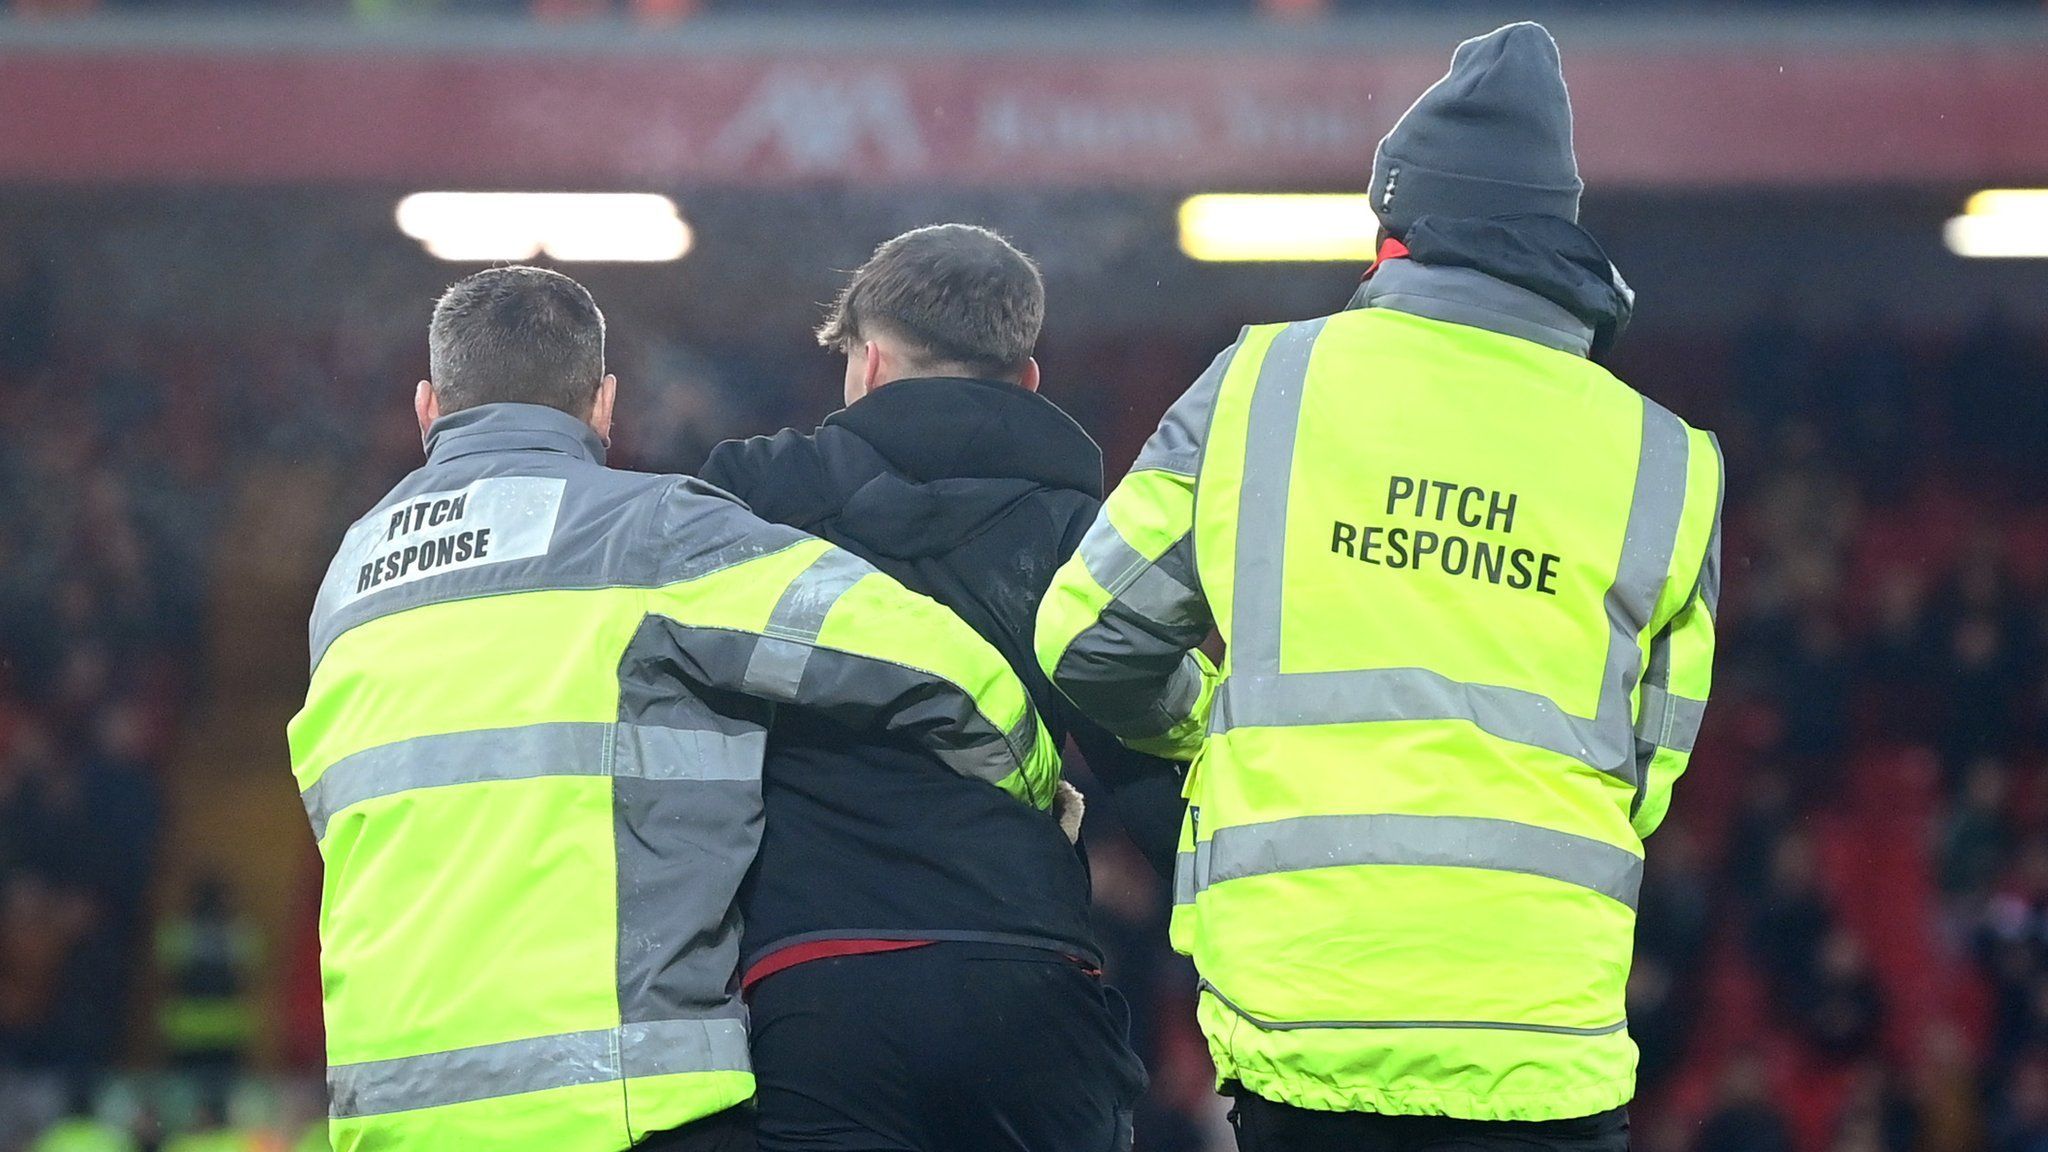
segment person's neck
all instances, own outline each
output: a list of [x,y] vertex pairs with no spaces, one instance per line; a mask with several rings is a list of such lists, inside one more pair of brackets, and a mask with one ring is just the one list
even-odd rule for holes
[[967,366],[958,364],[922,365],[905,370],[875,383],[869,392],[878,391],[892,384],[907,380],[938,379],[965,379],[986,381],[1021,386],[1021,381],[1016,375],[993,375],[975,371]]

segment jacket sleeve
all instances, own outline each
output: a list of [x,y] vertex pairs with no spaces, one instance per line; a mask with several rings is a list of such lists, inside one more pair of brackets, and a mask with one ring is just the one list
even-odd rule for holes
[[816,712],[853,729],[907,740],[925,748],[961,775],[986,781],[1039,808],[1049,808],[1061,770],[1059,749],[1030,704],[1026,688],[997,650],[942,605],[911,591],[846,551],[787,528],[762,522],[728,500],[686,483],[669,502],[667,534],[678,560],[649,596],[648,615],[665,622],[680,675],[698,685]]
[[1660,826],[1669,810],[1676,781],[1687,769],[1702,723],[1711,686],[1715,639],[1715,618],[1719,606],[1721,582],[1721,516],[1718,491],[1711,529],[1697,581],[1681,609],[1653,639],[1643,681],[1635,739],[1638,788],[1630,820],[1639,836],[1647,837]]
[[786,428],[774,435],[728,440],[713,447],[698,475],[703,481],[739,498],[764,520],[804,528],[815,524],[829,510],[809,494],[825,489],[818,478],[822,468],[815,436]]
[[1071,729],[1075,744],[1109,795],[1116,817],[1146,860],[1163,876],[1172,876],[1186,803],[1183,797],[1185,765],[1129,749],[1097,724],[1083,719]]
[[1218,389],[1237,347],[1226,350],[1169,412],[1125,478],[1107,500],[1074,556],[1058,571],[1038,613],[1035,648],[1043,670],[1077,707],[1133,749],[1177,760],[1191,760],[1203,742],[1217,679],[1215,669],[1197,648],[1213,628],[1212,616],[1193,561],[1195,480]]

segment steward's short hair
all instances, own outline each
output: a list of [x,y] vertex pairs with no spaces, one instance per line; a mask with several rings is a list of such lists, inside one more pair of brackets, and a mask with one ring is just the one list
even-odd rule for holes
[[488,269],[460,280],[445,290],[434,308],[429,333],[430,379],[443,414],[498,401],[544,405],[586,419],[604,375],[605,319],[588,291],[573,278],[529,265]]
[[979,376],[1005,376],[1020,372],[1033,351],[1044,320],[1044,286],[1037,266],[995,231],[970,225],[948,224],[914,229],[883,243],[855,273],[830,309],[816,336],[823,346],[848,351],[880,331],[908,344],[911,357],[926,365],[959,365]]

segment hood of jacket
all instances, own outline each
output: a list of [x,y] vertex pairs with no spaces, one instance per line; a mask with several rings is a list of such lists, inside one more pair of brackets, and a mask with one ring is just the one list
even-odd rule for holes
[[906,560],[945,553],[979,532],[1015,503],[1045,488],[1072,490],[1100,500],[1103,488],[1101,450],[1071,417],[1045,398],[1009,383],[963,378],[922,378],[896,381],[826,419],[825,425],[859,437],[888,467],[870,475],[839,473],[834,480],[847,486],[837,520],[841,530],[885,555]]
[[1634,294],[1597,241],[1575,223],[1549,215],[1515,215],[1480,218],[1420,217],[1404,239],[1407,255],[1378,264],[1352,301],[1351,307],[1383,306],[1506,332],[1598,360],[1618,341],[1633,313]]

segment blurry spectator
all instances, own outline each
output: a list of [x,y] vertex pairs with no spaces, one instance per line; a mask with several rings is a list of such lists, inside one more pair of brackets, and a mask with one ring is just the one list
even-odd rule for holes
[[34,1067],[86,1068],[92,1061],[72,1057],[72,1038],[65,1034],[62,1006],[70,961],[95,924],[94,910],[90,902],[74,890],[65,890],[32,873],[20,872],[0,880],[0,1063]]
[[1881,1063],[1871,1062],[1859,1068],[1838,1122],[1830,1152],[1917,1152],[1920,1124],[1912,1101],[1900,1091],[1887,1070]]
[[1785,835],[1769,850],[1770,871],[1749,923],[1748,948],[1764,974],[1781,1010],[1797,1012],[1801,996],[1814,985],[1820,966],[1822,943],[1829,937],[1834,921],[1819,888],[1817,860],[1811,839],[1801,831]]
[[1654,1092],[1681,1064],[1694,1018],[1697,999],[1694,989],[1676,973],[1669,959],[1652,953],[1639,953],[1633,962],[1626,989],[1626,1007],[1630,1034],[1640,1051],[1638,1073],[1640,1090]]
[[1831,1059],[1844,1060],[1872,1055],[1880,1037],[1884,1008],[1883,998],[1862,944],[1847,931],[1837,930],[1830,934],[1821,948],[1808,986],[1799,998],[1800,1019],[1816,1048]]
[[2041,1039],[2039,1012],[2044,971],[2048,971],[2048,839],[2037,835],[2024,843],[2011,874],[1988,901],[1979,933],[1979,952],[1992,986],[1995,1012],[1992,1042],[1992,1067],[2013,1068],[2024,1050]]
[[2011,845],[2005,808],[2009,793],[2005,764],[1993,757],[1978,758],[1966,774],[1961,792],[1942,821],[1937,846],[1938,882],[1942,892],[1953,900],[1980,905],[2005,864]]
[[1944,607],[1936,622],[1941,672],[1938,712],[1941,717],[1941,747],[1951,780],[1960,777],[1962,766],[1981,756],[2009,754],[2017,741],[2016,690],[2023,664],[2018,642],[2023,633],[2012,596],[1999,566],[1996,538],[1979,533],[1962,570],[1935,595],[1934,602]]
[[1944,1021],[1929,1029],[1915,1076],[1914,1091],[1922,1127],[1917,1152],[1976,1152],[1985,1146],[1982,1095],[1969,1046],[1961,1031],[1954,1024]]
[[1772,1102],[1761,1061],[1753,1052],[1738,1055],[1723,1073],[1715,1108],[1702,1127],[1694,1144],[1694,1152],[1795,1152],[1787,1121]]
[[1745,782],[1734,824],[1727,837],[1727,877],[1729,886],[1745,903],[1761,899],[1771,879],[1779,843],[1790,833],[1798,817],[1788,771],[1772,761],[1756,765]]
[[236,911],[224,880],[210,876],[196,881],[187,907],[157,931],[156,954],[160,981],[159,1021],[163,1048],[175,1068],[200,1073],[224,1085],[227,1075],[242,1065],[258,1021],[250,993],[258,981],[261,947],[255,929]]
[[2048,1065],[2034,1059],[2018,1069],[1993,1126],[1992,1152],[2048,1152]]
[[[1826,611],[1806,607],[1800,612],[1776,693],[1784,714],[1784,735],[1779,749],[1811,766],[1836,764],[1847,746],[1851,675],[1847,648],[1838,625]],[[1810,787],[1823,773],[1809,769]]]
[[1628,983],[1627,1000],[1631,1032],[1641,1051],[1638,1076],[1646,1089],[1652,1089],[1681,1061],[1698,1000],[1698,976],[1705,953],[1713,909],[1711,882],[1695,839],[1680,826],[1665,830],[1647,867],[1640,903],[1637,952]]
[[1897,740],[1918,741],[1933,731],[1935,718],[1927,705],[1938,670],[1932,655],[1925,617],[1926,590],[1922,573],[1904,565],[1883,571],[1874,593],[1875,618],[1863,638],[1856,660],[1863,686],[1875,705],[1873,736]]

